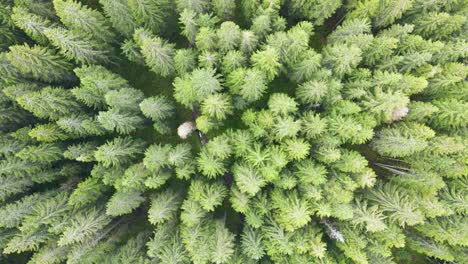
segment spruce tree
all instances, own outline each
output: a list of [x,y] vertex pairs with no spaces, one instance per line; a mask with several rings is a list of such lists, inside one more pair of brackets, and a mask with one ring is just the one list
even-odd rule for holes
[[108,46],[99,43],[89,37],[82,31],[75,31],[56,27],[58,28],[49,28],[43,31],[44,33],[51,43],[54,46],[59,49],[61,54],[69,60],[73,60],[79,63],[88,64],[109,63],[111,51]]
[[165,21],[169,18],[171,5],[170,1],[166,0],[129,0],[128,4],[131,14],[138,25],[147,28],[156,33],[161,31],[164,25]]
[[124,0],[100,0],[99,2],[102,6],[105,14],[108,18],[113,27],[126,37],[131,37],[136,27],[136,22],[134,18],[130,15],[131,13],[130,7],[128,1]]
[[45,47],[37,46],[31,47],[25,44],[25,45],[10,46],[10,52],[7,53],[7,57],[12,66],[20,73],[26,77],[30,76],[40,81],[52,83],[70,80],[73,80],[73,76],[70,72],[72,68],[72,65],[66,61],[60,56],[53,51]]
[[465,1],[379,0],[330,1],[280,0],[145,0],[87,1],[65,0],[8,0],[0,3],[0,226],[0,262],[17,263],[357,263],[467,262],[466,215],[467,211],[466,120],[466,5]]
[[69,29],[81,32],[88,36],[92,39],[96,39],[103,42],[110,42],[115,37],[110,27],[110,23],[106,20],[102,14],[96,10],[91,9],[78,2],[67,0],[54,0],[53,2],[57,15],[62,23]]
[[146,64],[150,67],[152,71],[164,77],[174,74],[174,45],[158,37],[154,37],[148,32],[143,29],[139,29],[134,33],[134,37],[141,49],[141,52],[145,59]]

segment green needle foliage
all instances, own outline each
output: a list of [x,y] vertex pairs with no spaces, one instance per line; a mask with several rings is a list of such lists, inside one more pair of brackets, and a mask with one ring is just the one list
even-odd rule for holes
[[13,67],[22,75],[36,79],[39,81],[53,83],[66,81],[72,78],[70,71],[73,67],[72,64],[66,61],[52,50],[45,48],[47,47],[36,46],[30,47],[27,45],[19,45],[15,46],[10,46],[10,50],[7,54],[7,58]]
[[57,15],[62,23],[69,29],[76,31],[82,32],[94,39],[104,42],[111,42],[114,37],[115,37],[110,28],[110,24],[101,13],[97,11],[82,5],[81,3],[70,0],[54,0],[53,2]]
[[95,0],[0,0],[0,263],[74,264],[115,263],[207,264],[300,263],[468,263],[468,164],[467,13],[467,1],[383,0]]
[[48,28],[43,32],[50,41],[52,45],[59,49],[61,54],[65,56],[69,60],[73,60],[78,63],[87,64],[93,64],[106,63],[110,62],[109,55],[112,51],[104,45],[97,42],[87,35],[82,31],[75,31],[58,27],[56,28]]

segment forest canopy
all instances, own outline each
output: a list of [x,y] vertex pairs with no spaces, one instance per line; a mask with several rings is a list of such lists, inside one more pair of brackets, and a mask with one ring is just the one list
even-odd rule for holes
[[467,0],[117,0],[0,0],[0,263],[56,264],[62,263],[215,264],[311,264],[468,263],[468,18]]

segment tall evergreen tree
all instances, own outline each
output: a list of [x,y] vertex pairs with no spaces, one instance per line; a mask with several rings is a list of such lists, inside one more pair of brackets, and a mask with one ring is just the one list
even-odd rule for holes
[[25,44],[25,45],[10,46],[10,52],[7,53],[7,57],[11,64],[13,66],[22,74],[26,77],[30,76],[40,81],[53,83],[62,81],[73,80],[73,77],[70,73],[72,65],[66,61],[60,56],[53,51],[45,47],[37,46],[31,47]]
[[114,37],[115,37],[110,27],[110,25],[99,11],[91,9],[78,2],[71,0],[54,0],[53,2],[57,15],[65,26],[69,29],[81,32],[87,35],[92,39],[96,39],[103,42],[111,42]]
[[123,35],[126,37],[131,37],[134,31],[137,26],[135,19],[131,16],[131,12],[129,4],[127,0],[100,0],[99,3],[103,6],[103,10],[113,27],[119,31]]
[[51,28],[44,30],[44,33],[50,41],[52,45],[59,49],[61,54],[63,54],[67,59],[75,61],[79,63],[86,64],[107,63],[111,61],[110,58],[111,51],[109,46],[99,43],[88,37],[81,31],[74,31],[61,28]]
[[174,53],[175,55],[174,45],[169,43],[165,40],[158,37],[154,37],[148,32],[143,29],[139,29],[134,33],[134,37],[141,49],[141,52],[145,59],[146,64],[150,67],[152,71],[164,77],[174,74]]

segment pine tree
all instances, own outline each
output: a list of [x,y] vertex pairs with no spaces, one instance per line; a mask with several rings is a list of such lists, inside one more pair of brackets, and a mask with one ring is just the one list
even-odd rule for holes
[[81,112],[81,106],[74,99],[70,91],[60,88],[46,87],[39,91],[35,92],[28,93],[18,98],[17,100],[20,105],[27,110],[31,112],[36,116],[40,118],[48,118],[52,120],[56,120],[62,117]]
[[142,197],[141,192],[132,190],[133,191],[117,191],[111,198],[107,203],[106,214],[112,216],[117,216],[126,214],[130,213],[142,203],[144,202],[145,198]]
[[39,141],[45,142],[49,142],[62,141],[70,138],[70,136],[63,131],[58,125],[52,123],[49,123],[45,124],[39,124],[34,127],[29,133],[29,136]]
[[434,39],[443,39],[448,37],[454,33],[461,30],[462,26],[466,20],[466,18],[462,16],[458,15],[451,16],[450,14],[442,12],[441,13],[431,12],[413,22],[415,22],[415,32],[419,34],[424,37],[430,37]]
[[390,221],[397,223],[402,226],[409,225],[411,226],[417,224],[424,222],[424,217],[422,213],[418,210],[416,205],[408,195],[402,194],[398,187],[387,184],[384,186],[377,186],[375,190],[370,193],[368,198],[375,204],[378,205],[382,212],[387,213]]
[[192,71],[196,68],[197,64],[197,55],[195,51],[191,49],[178,49],[175,54],[174,57],[174,67],[176,71],[179,75],[183,75],[188,73]]
[[395,21],[395,20],[400,18],[404,12],[408,10],[412,5],[412,1],[404,0],[397,1],[399,2],[385,1],[379,2],[379,5],[374,23],[376,27],[381,28],[389,25]]
[[126,39],[121,46],[122,53],[126,56],[126,58],[130,60],[130,61],[140,65],[145,65],[145,60],[142,54],[141,55],[141,50],[137,43],[132,39]]
[[204,51],[198,56],[199,65],[200,67],[207,68],[216,68],[219,63],[219,53],[216,52]]
[[266,186],[266,182],[264,178],[258,171],[258,170],[245,164],[235,164],[232,169],[233,174],[235,178],[236,184],[241,192],[248,194],[249,196],[253,196],[260,191],[262,187]]
[[177,0],[176,2],[177,8],[181,13],[184,9],[188,10],[192,10],[197,13],[205,13],[210,8],[210,4],[209,1],[205,0]]
[[454,99],[450,100],[438,101],[433,101],[433,105],[439,109],[431,119],[430,122],[433,127],[439,129],[447,131],[453,133],[462,133],[466,131],[467,127],[467,122],[466,122],[468,115],[466,104],[465,102]]
[[63,156],[68,159],[76,160],[82,162],[91,162],[95,160],[94,157],[94,152],[98,145],[94,142],[84,142],[86,143],[82,143],[74,145],[69,146],[65,152],[63,152]]
[[312,79],[314,74],[318,69],[320,65],[322,57],[321,55],[312,50],[308,50],[308,51],[303,53],[299,59],[292,66],[290,72],[290,79],[297,83],[301,83]]
[[236,2],[233,0],[213,0],[212,5],[214,11],[217,16],[218,17],[222,20],[230,20],[234,17],[234,13],[236,8]]
[[56,123],[60,129],[73,136],[88,136],[94,134],[89,132],[86,128],[86,122],[87,122],[91,119],[89,116],[83,115],[77,114],[79,115],[73,114],[72,115],[58,119]]
[[183,9],[183,10],[180,14],[179,19],[179,23],[181,26],[181,34],[186,37],[192,46],[195,42],[195,38],[197,34],[198,30],[198,26],[196,16],[197,18],[197,13],[191,9]]
[[196,46],[199,50],[206,51],[213,50],[215,49],[215,45],[218,41],[218,37],[215,30],[209,27],[201,27],[198,31],[195,38],[195,42]]
[[63,156],[62,155],[63,149],[60,145],[56,144],[47,143],[36,146],[29,146],[23,149],[15,155],[23,160],[26,160],[34,162],[39,162],[50,163],[61,160]]
[[29,47],[28,45],[10,46],[10,52],[6,54],[9,61],[19,72],[27,77],[31,76],[38,80],[51,83],[64,81],[73,80],[73,77],[70,73],[72,65],[64,60],[63,58],[51,50],[44,47],[38,46]]
[[71,0],[54,0],[53,2],[57,15],[65,26],[69,29],[81,32],[91,37],[89,39],[96,39],[103,42],[111,42],[115,36],[111,30],[110,25],[102,14],[96,10],[91,9],[78,2]]
[[209,117],[214,118],[218,120],[222,120],[226,118],[226,116],[232,114],[232,109],[233,109],[230,97],[226,95],[220,94],[213,94],[207,96],[203,101],[201,105],[201,112]]
[[98,147],[95,153],[95,157],[97,161],[102,163],[106,167],[114,166],[123,165],[129,162],[143,152],[145,144],[140,140],[133,139],[129,137],[118,137]]
[[328,84],[326,81],[322,80],[318,81],[314,80],[311,80],[300,85],[298,88],[296,92],[296,96],[302,103],[310,105],[314,105],[322,101],[324,96],[326,96],[328,92]]
[[217,32],[218,40],[219,40],[218,47],[222,52],[226,52],[234,49],[239,45],[241,36],[241,32],[239,26],[232,22],[228,21],[229,22],[223,22]]
[[52,45],[59,49],[61,54],[65,56],[69,60],[73,60],[79,63],[86,64],[110,63],[110,50],[107,46],[98,43],[84,35],[84,32],[78,32],[60,28],[49,28],[43,31],[44,33],[50,41]]
[[258,39],[256,35],[252,31],[244,30],[241,34],[240,48],[245,54],[249,54],[254,51],[256,47],[258,44]]
[[52,23],[47,19],[29,12],[27,9],[20,7],[13,7],[13,13],[11,17],[17,27],[21,29],[29,36],[40,44],[45,46],[48,42],[47,38],[44,34],[44,30],[50,27]]
[[37,194],[25,196],[22,199],[18,200],[13,203],[8,204],[4,206],[0,209],[2,213],[5,217],[1,219],[0,226],[5,228],[9,228],[18,227],[25,216],[28,214],[35,204],[44,200],[47,196],[47,194],[43,195]]
[[91,238],[95,234],[101,229],[105,227],[111,220],[102,210],[93,208],[77,213],[71,220],[68,224],[66,224],[63,232],[58,242],[58,246],[63,246],[68,245],[79,242],[84,242],[86,238]]
[[338,43],[346,42],[348,38],[353,36],[368,33],[370,33],[371,29],[371,26],[368,20],[355,18],[356,19],[347,19],[332,32],[328,37],[328,41],[333,44]]
[[179,194],[169,189],[169,190],[165,191],[154,196],[151,202],[151,207],[148,212],[148,218],[150,223],[155,225],[159,224],[163,224],[164,222],[169,221],[174,217],[182,200]]
[[227,52],[222,61],[222,69],[225,74],[227,74],[233,71],[246,65],[246,58],[242,52],[237,50],[235,51],[231,51]]
[[427,139],[434,137],[434,131],[423,125],[416,123],[401,123],[382,130],[378,133],[372,143],[372,145],[379,154],[394,157],[402,157],[410,155],[423,150],[427,147]]
[[105,95],[105,99],[108,106],[113,110],[115,109],[120,111],[134,113],[139,111],[138,105],[143,101],[144,95],[142,91],[132,88],[121,88],[123,89],[108,91]]
[[171,3],[167,0],[129,0],[128,3],[132,15],[138,25],[147,28],[156,33],[160,32],[163,27],[164,23],[170,14],[170,7]]
[[358,64],[361,60],[362,53],[360,49],[354,45],[348,46],[345,44],[335,44],[337,45],[327,46],[325,52],[324,50],[323,65],[327,67],[332,70],[336,76],[341,77],[346,74],[349,74]]
[[146,117],[150,118],[154,121],[164,120],[172,116],[174,112],[175,108],[172,102],[164,96],[158,96],[154,97],[147,98],[140,103],[140,108],[142,112]]
[[315,0],[311,1],[297,0],[291,0],[289,3],[291,11],[296,14],[302,17],[310,19],[314,19],[318,25],[323,24],[326,19],[333,15],[334,12],[343,4],[339,1],[321,1]]
[[80,68],[76,68],[74,71],[80,80],[80,87],[73,88],[72,91],[73,95],[80,101],[90,107],[98,109],[102,109],[106,107],[105,95],[112,90],[117,90],[130,87],[126,80],[101,66],[95,65],[88,66],[84,66]]
[[17,37],[14,31],[14,23],[11,17],[10,13],[11,7],[10,3],[3,3],[0,7],[0,20],[2,25],[0,28],[1,36],[2,44],[0,47],[3,49],[7,48],[9,45],[14,44],[17,42],[16,37]]
[[226,170],[225,166],[227,165],[223,162],[223,159],[221,159],[208,152],[201,152],[197,160],[198,166],[198,168],[202,175],[206,176],[208,178],[216,178],[224,174]]
[[95,202],[105,194],[107,193],[110,188],[102,183],[101,179],[94,177],[89,177],[78,184],[77,188],[72,192],[67,202],[72,206],[81,207],[91,204]]
[[173,74],[174,70],[174,53],[175,55],[174,45],[158,37],[154,37],[148,32],[142,29],[138,29],[134,34],[134,38],[141,48],[141,52],[145,59],[146,64],[150,67],[152,71],[164,77],[166,77]]
[[375,92],[367,97],[363,100],[362,104],[366,110],[375,115],[376,120],[383,122],[390,123],[399,120],[405,116],[408,111],[407,109],[407,105],[409,102],[409,98],[406,96],[398,92],[394,93],[385,93],[378,89],[375,89]]
[[199,180],[192,180],[189,190],[189,196],[197,202],[199,202],[203,210],[210,212],[215,210],[215,207],[221,205],[223,200],[227,194],[226,188],[223,184],[219,182],[209,183]]
[[50,19],[54,17],[54,12],[52,4],[50,1],[46,1],[20,0],[16,0],[18,1],[14,1],[15,5],[20,7],[25,8],[34,13],[40,16],[42,16]]
[[112,110],[98,112],[97,121],[101,124],[104,129],[111,131],[115,131],[120,134],[129,134],[135,132],[138,128],[142,126],[144,119],[140,116],[136,114],[130,112],[125,112],[115,109],[110,109]]
[[131,37],[133,33],[136,28],[136,22],[134,18],[130,16],[131,12],[130,7],[127,0],[101,0],[98,2],[102,5],[104,13],[105,13],[114,28],[117,29],[120,33],[126,37]]
[[[326,1],[318,0],[175,0],[82,1],[70,0],[4,0],[0,5],[0,210],[0,249],[6,262],[55,263],[337,263],[404,263],[419,260],[467,263],[466,219],[468,182],[466,160],[466,65],[465,3],[461,1],[385,0]],[[145,74],[145,66],[158,75]]]
[[242,98],[248,102],[253,102],[259,100],[266,91],[268,87],[266,77],[264,73],[258,70],[254,69],[249,69],[239,68],[233,72],[228,75],[227,79],[227,83],[232,93],[240,95]]
[[[4,202],[8,198],[14,195],[25,192],[25,191],[29,190],[30,187],[32,187],[33,183],[30,179],[24,178],[19,178],[11,176],[0,176],[0,201]],[[12,165],[10,164],[5,164],[5,162],[2,162],[2,165]]]
[[267,48],[261,51],[258,51],[252,55],[251,59],[253,67],[258,70],[265,73],[267,79],[271,81],[279,74],[279,70],[281,65],[279,62],[279,56],[277,50],[268,46]]
[[221,90],[222,88],[219,78],[216,74],[214,69],[209,69],[204,68],[200,69],[197,69],[190,73],[190,75],[181,77],[184,79],[178,78],[174,79],[174,96],[177,101],[185,106],[189,107],[193,104],[201,101],[209,95],[217,92]]

